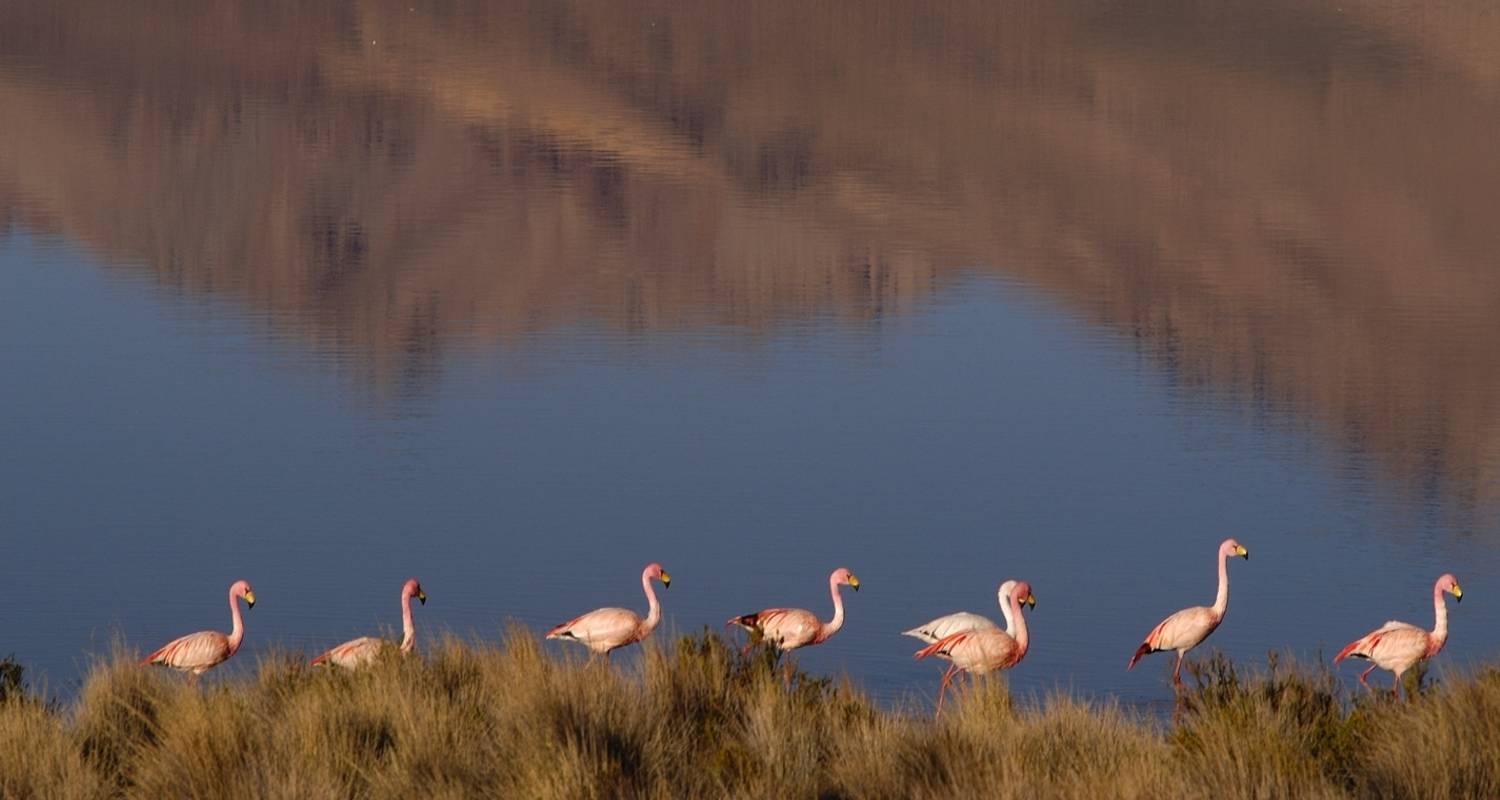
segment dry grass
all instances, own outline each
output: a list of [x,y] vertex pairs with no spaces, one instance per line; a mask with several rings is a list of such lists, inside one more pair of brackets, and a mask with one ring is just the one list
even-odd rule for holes
[[1036,708],[1013,703],[1001,679],[964,689],[942,721],[933,723],[926,708],[884,709],[847,684],[799,674],[789,690],[768,653],[743,658],[714,635],[687,637],[669,647],[651,647],[635,668],[551,658],[531,634],[518,629],[497,647],[447,640],[422,659],[391,659],[361,673],[313,670],[289,655],[266,656],[253,677],[191,686],[173,674],[137,667],[126,652],[96,667],[70,705],[48,704],[27,693],[9,668],[0,697],[0,795],[7,797],[474,797],[949,797],[954,795],[1076,797],[1500,797],[1500,670],[1428,688],[1412,703],[1346,697],[1329,671],[1277,663],[1249,677],[1217,657],[1192,666],[1195,683],[1176,724],[1058,695]]

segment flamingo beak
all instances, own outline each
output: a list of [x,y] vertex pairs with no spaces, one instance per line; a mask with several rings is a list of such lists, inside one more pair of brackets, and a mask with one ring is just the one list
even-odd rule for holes
[[664,588],[669,588],[671,581],[671,577],[666,571],[662,571],[660,575],[660,579]]
[[849,584],[853,590],[858,591],[860,587],[860,583],[859,579],[855,576],[851,574],[848,579],[848,586]]
[[1236,555],[1241,557],[1248,561],[1249,556],[1248,551],[1245,547],[1241,545],[1236,547]]
[[1461,602],[1463,594],[1461,587],[1455,583],[1450,590],[1457,602]]
[[418,591],[417,598],[422,605],[425,605],[426,599],[427,601],[427,596],[424,591]]
[[247,604],[247,608],[253,608],[256,602],[254,592],[247,590],[244,595]]
[[1034,594],[1028,594],[1026,601],[1029,607],[1034,608],[1037,602]]

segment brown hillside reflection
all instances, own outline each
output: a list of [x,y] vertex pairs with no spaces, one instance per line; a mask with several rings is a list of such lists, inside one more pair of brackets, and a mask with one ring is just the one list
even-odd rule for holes
[[572,320],[634,330],[725,324],[758,331],[785,319],[832,314],[855,320],[901,311],[976,264],[1042,286],[1100,323],[1132,334],[1183,383],[1306,412],[1347,444],[1373,453],[1416,490],[1449,492],[1473,508],[1500,496],[1499,227],[1500,50],[1500,18],[1485,6],[1397,13],[1387,3],[1169,3],[1145,12],[1113,3],[958,3],[936,18],[927,3],[764,4],[381,2],[263,4],[95,1],[0,5],[0,210],[17,225],[69,235],[178,289],[226,295],[310,340],[357,351],[378,383],[427,368],[449,342],[493,342]]

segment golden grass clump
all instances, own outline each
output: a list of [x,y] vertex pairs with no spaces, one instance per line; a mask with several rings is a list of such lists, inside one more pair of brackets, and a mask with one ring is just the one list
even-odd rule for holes
[[71,703],[46,703],[27,690],[15,665],[0,671],[0,794],[7,797],[619,797],[1123,797],[1500,797],[1500,671],[1492,669],[1425,688],[1412,702],[1347,695],[1329,670],[1285,663],[1273,656],[1267,669],[1246,673],[1217,655],[1191,665],[1192,683],[1174,720],[1059,694],[1038,703],[1017,703],[1001,678],[962,684],[940,721],[924,706],[880,707],[849,683],[789,671],[767,650],[743,655],[712,632],[646,648],[629,666],[548,654],[532,633],[515,628],[497,645],[443,639],[420,658],[390,657],[359,673],[311,668],[296,654],[270,653],[244,678],[208,676],[198,687],[164,671],[142,668],[123,650],[96,665]]

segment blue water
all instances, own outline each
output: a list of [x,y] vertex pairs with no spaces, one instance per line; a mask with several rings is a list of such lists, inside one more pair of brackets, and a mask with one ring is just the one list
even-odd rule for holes
[[1390,616],[1430,624],[1429,584],[1443,570],[1457,571],[1471,601],[1455,610],[1446,669],[1495,655],[1500,624],[1482,610],[1500,587],[1492,542],[1385,499],[1389,488],[1338,460],[1286,412],[1198,402],[1121,336],[1094,328],[1037,291],[975,273],[908,315],[866,324],[821,318],[757,336],[720,328],[619,337],[581,325],[538,332],[521,351],[455,352],[409,396],[373,397],[343,374],[337,353],[284,338],[262,317],[160,288],[66,240],[12,233],[0,250],[0,334],[5,338],[0,509],[10,601],[0,605],[6,649],[62,690],[117,636],[142,651],[188,630],[227,627],[224,590],[236,577],[251,579],[260,602],[248,616],[248,654],[278,646],[306,652],[397,623],[396,594],[404,577],[418,575],[432,598],[416,617],[423,638],[442,630],[494,639],[510,618],[538,630],[598,605],[644,606],[637,577],[646,560],[660,560],[674,576],[662,632],[691,632],[763,606],[793,604],[828,614],[827,572],[846,564],[862,578],[843,632],[800,658],[813,671],[843,673],[884,698],[930,692],[937,667],[912,662],[904,628],[959,608],[995,615],[994,586],[1012,576],[1034,583],[1033,650],[1011,678],[1018,690],[1039,693],[1058,687],[1135,699],[1162,693],[1166,656],[1127,676],[1122,667],[1139,639],[1167,611],[1212,600],[1216,542],[1232,534],[1252,550],[1251,561],[1232,563],[1230,616],[1210,643],[1252,663],[1271,648],[1325,654]]

